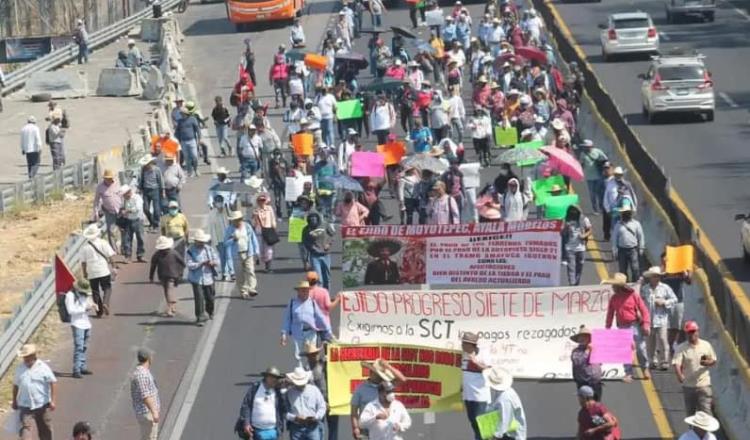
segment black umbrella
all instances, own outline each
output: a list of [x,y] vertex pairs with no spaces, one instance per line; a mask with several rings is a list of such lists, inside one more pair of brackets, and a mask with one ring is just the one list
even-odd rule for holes
[[418,38],[418,36],[412,32],[402,27],[396,26],[391,26],[392,31],[396,34],[407,38],[416,39]]
[[394,91],[398,89],[403,86],[403,81],[397,79],[384,77],[385,78],[377,78],[370,83],[362,87],[363,91],[377,92],[378,91]]
[[434,54],[438,51],[428,43],[422,40],[414,39],[407,40],[407,44],[413,48],[418,52],[425,52],[430,54]]
[[360,70],[368,68],[369,63],[365,56],[361,54],[353,52],[341,54],[335,56],[335,61],[336,65],[340,64],[354,66]]
[[374,34],[379,34],[389,32],[390,30],[380,27],[376,27],[372,28],[362,28],[359,33]]

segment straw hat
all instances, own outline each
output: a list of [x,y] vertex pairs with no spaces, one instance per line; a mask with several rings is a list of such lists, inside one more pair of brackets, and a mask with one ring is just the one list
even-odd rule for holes
[[613,275],[613,277],[602,281],[601,284],[607,285],[611,285],[615,287],[627,287],[627,275],[618,272]]
[[618,166],[614,168],[613,173],[615,175],[623,175],[624,173],[624,171],[622,167]]
[[590,330],[584,325],[583,324],[580,328],[578,333],[570,337],[570,339],[574,342],[579,343],[580,341],[580,337],[584,335],[588,335],[591,336],[591,330]]
[[318,281],[319,279],[319,275],[314,271],[308,271],[306,274],[306,279],[310,282]]
[[105,169],[102,176],[103,179],[114,179],[114,171],[110,169]]
[[560,185],[556,184],[553,184],[550,189],[549,191],[550,193],[559,192],[563,191],[563,189]]
[[303,350],[303,354],[307,355],[312,354],[316,354],[320,352],[322,348],[321,346],[317,346],[314,342],[308,341],[304,343]]
[[246,179],[244,180],[244,184],[252,188],[253,189],[259,189],[262,185],[264,180],[254,175],[253,175]]
[[427,154],[430,156],[437,157],[441,156],[445,153],[443,148],[438,145],[434,145]]
[[82,278],[81,279],[77,279],[74,285],[74,290],[87,296],[89,296],[92,294],[92,290],[90,282],[86,279]]
[[664,274],[659,266],[653,266],[643,273],[643,277],[645,278],[649,278],[655,276],[660,276],[664,275]]
[[556,118],[552,120],[551,125],[553,128],[557,130],[561,130],[565,128],[565,124],[564,123],[561,119],[557,118]]
[[139,165],[143,167],[156,160],[151,154],[148,154],[144,156],[139,160]]
[[231,221],[239,220],[243,218],[243,214],[242,211],[231,211],[228,216],[228,220]]
[[293,372],[287,373],[286,376],[295,386],[303,386],[309,383],[312,373],[303,369],[302,367],[296,367]]
[[295,287],[294,286],[295,290],[307,289],[311,288],[310,287],[309,281],[305,280],[303,280],[299,282],[298,283]]
[[382,359],[379,358],[372,362],[365,361],[361,362],[361,366],[371,371],[376,373],[382,380],[387,382],[391,382],[395,379],[395,375],[389,370],[385,366]]
[[221,166],[223,167],[219,167],[216,171],[216,175],[221,174],[227,175],[229,173],[227,169],[228,168]]
[[192,236],[195,242],[207,243],[211,241],[211,236],[207,233],[205,232],[201,229],[197,229]]
[[20,358],[29,357],[27,356],[35,355],[37,352],[37,346],[34,344],[25,344],[18,350],[17,355]]
[[485,380],[491,388],[497,391],[504,391],[510,388],[513,382],[513,377],[510,372],[509,372],[503,368],[495,366],[484,370],[483,373]]
[[461,341],[463,343],[467,343],[475,345],[477,345],[479,340],[479,335],[475,333],[471,332],[465,332],[462,334]]
[[99,237],[101,232],[100,229],[96,223],[93,223],[89,225],[83,230],[82,235],[88,240],[93,240]]
[[155,245],[155,249],[158,250],[162,250],[171,249],[174,243],[174,241],[172,238],[164,236],[160,236],[157,240]]
[[402,246],[400,242],[392,239],[380,239],[376,240],[373,240],[369,245],[367,249],[368,254],[374,257],[379,257],[380,251],[383,248],[388,248],[391,255],[393,255],[399,252]]
[[708,432],[712,432],[717,431],[720,427],[719,421],[710,415],[702,411],[698,411],[692,416],[690,416],[684,419],[685,423],[691,426],[694,426]]

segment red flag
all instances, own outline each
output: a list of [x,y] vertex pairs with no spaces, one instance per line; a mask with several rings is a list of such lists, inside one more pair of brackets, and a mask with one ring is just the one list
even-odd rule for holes
[[63,260],[56,253],[55,258],[55,290],[56,294],[62,294],[66,293],[72,289],[75,282],[75,277]]

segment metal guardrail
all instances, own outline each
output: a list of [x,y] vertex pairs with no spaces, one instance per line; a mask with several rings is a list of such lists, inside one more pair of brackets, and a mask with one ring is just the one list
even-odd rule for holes
[[[5,96],[24,86],[31,74],[36,72],[52,70],[75,60],[78,52],[76,44],[71,44],[60,48],[6,75],[5,87],[0,90],[0,95]],[[93,49],[108,43],[126,33],[141,20],[152,15],[152,8],[146,8],[127,18],[93,33],[89,35],[89,49]],[[161,5],[164,11],[176,6],[180,0],[164,0]]]

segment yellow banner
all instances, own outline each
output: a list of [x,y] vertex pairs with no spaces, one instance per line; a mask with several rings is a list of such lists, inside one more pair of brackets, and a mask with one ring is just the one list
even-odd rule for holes
[[462,354],[458,351],[422,347],[410,345],[384,344],[358,345],[332,345],[328,345],[328,361],[327,365],[329,404],[333,415],[350,415],[350,402],[352,394],[358,385],[368,379],[369,371],[361,366],[361,361],[373,361],[378,358],[383,358],[407,377],[407,382],[398,386],[396,390],[397,397],[410,412],[441,412],[462,410],[461,389],[462,375],[460,367]]

